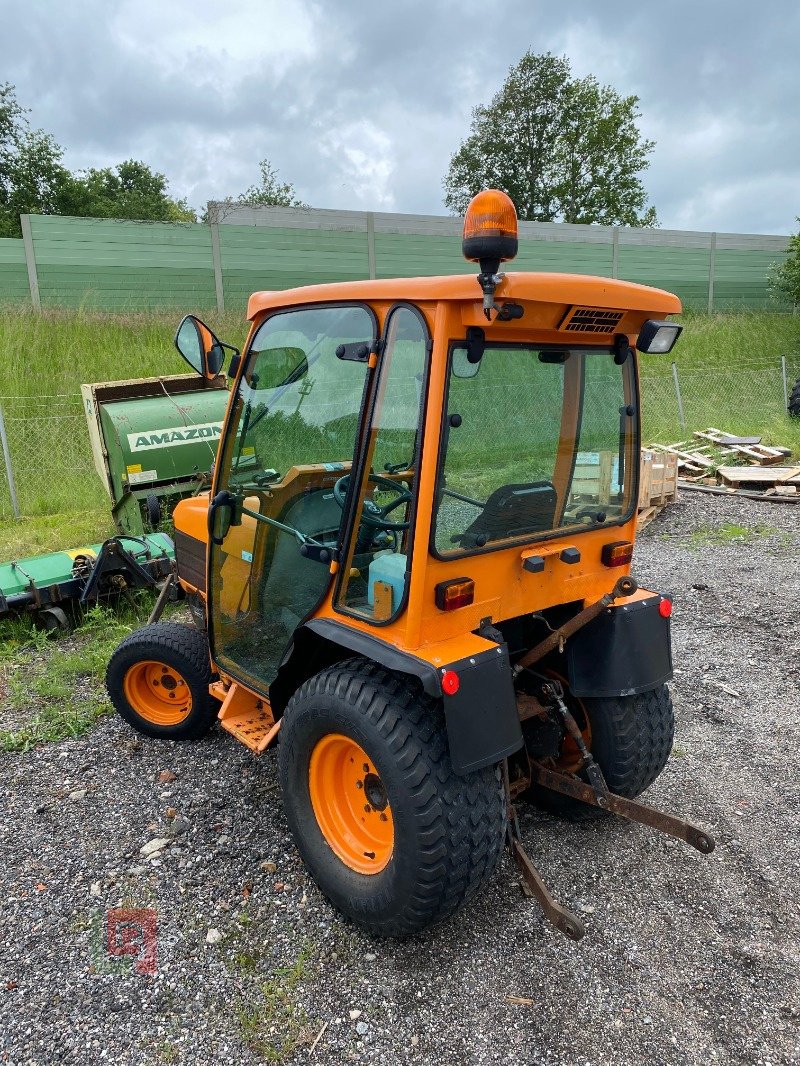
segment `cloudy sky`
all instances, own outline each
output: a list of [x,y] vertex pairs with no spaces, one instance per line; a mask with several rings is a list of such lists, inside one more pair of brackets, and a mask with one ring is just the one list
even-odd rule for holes
[[498,0],[369,0],[0,0],[3,52],[0,80],[13,82],[33,124],[54,134],[71,169],[114,164],[126,158],[140,158],[167,175],[172,192],[200,209],[207,200],[237,194],[258,180],[258,161],[265,157],[311,206],[443,214],[442,182],[450,157],[468,132],[471,108],[488,101],[526,49],[568,55],[575,75],[593,74],[622,93],[639,95],[642,133],[657,143],[644,182],[664,227],[766,233],[793,233],[800,210],[800,4],[795,0]]

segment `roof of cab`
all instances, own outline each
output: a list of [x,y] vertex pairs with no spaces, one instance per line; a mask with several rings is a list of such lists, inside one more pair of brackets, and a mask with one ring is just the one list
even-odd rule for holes
[[[474,273],[465,275],[405,278],[336,282],[277,291],[254,292],[248,300],[248,319],[253,319],[262,311],[301,305],[347,301],[481,301],[481,292]],[[509,272],[498,287],[497,299],[511,299],[643,311],[655,314],[674,314],[681,312],[681,303],[678,297],[666,291],[625,281],[587,275],[556,273]]]

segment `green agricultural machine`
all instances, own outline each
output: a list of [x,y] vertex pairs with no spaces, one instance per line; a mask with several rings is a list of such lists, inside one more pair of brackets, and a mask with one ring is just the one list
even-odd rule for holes
[[224,419],[228,396],[225,376],[219,375],[211,382],[196,374],[83,385],[81,390],[96,470],[111,500],[114,522],[120,533],[140,535],[161,525],[180,498],[195,493],[206,484],[214,461]]
[[111,500],[111,511],[118,535],[104,542],[0,564],[0,620],[12,614],[27,614],[52,632],[70,629],[72,610],[141,587],[160,587],[179,595],[178,586],[169,581],[174,567],[174,545],[169,535],[158,527],[166,523],[177,500],[200,491],[209,481],[229,395],[223,374],[211,381],[195,374],[92,384],[81,386],[95,468]]

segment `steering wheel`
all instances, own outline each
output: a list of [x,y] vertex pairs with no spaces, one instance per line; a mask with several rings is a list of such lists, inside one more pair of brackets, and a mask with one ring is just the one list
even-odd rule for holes
[[[395,481],[377,474],[370,474],[368,480],[381,488],[395,492],[398,496],[380,508],[372,499],[365,498],[362,511],[361,522],[366,525],[389,531],[402,531],[409,528],[409,521],[397,522],[387,521],[386,516],[400,506],[410,501],[412,497],[411,492],[399,483]],[[333,489],[333,496],[340,508],[344,509],[347,492],[349,487],[350,475],[346,474],[335,482]]]

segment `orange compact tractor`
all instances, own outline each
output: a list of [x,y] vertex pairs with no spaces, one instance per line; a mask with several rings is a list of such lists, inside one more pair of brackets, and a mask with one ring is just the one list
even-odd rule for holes
[[[284,808],[298,849],[322,892],[363,929],[391,936],[409,935],[447,917],[489,880],[506,840],[529,888],[553,923],[574,939],[584,934],[579,920],[553,900],[522,848],[512,803],[522,794],[606,810],[679,837],[707,854],[714,846],[709,834],[635,800],[663,770],[672,746],[670,599],[628,577],[635,536],[640,440],[637,352],[669,353],[682,327],[664,320],[682,308],[675,295],[626,282],[585,276],[498,272],[517,252],[517,215],[505,194],[489,190],[474,197],[464,221],[464,255],[481,267],[477,275],[360,281],[253,294],[247,307],[251,328],[243,354],[233,349],[231,396],[219,445],[212,494],[181,501],[174,512],[178,582],[188,597],[197,625],[156,622],[127,637],[109,662],[108,689],[119,714],[146,735],[179,739],[200,737],[215,721],[257,754],[276,742]],[[196,370],[211,380],[222,368],[225,345],[196,317],[186,317],[175,343]]]

